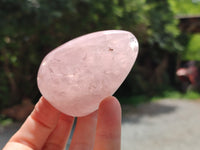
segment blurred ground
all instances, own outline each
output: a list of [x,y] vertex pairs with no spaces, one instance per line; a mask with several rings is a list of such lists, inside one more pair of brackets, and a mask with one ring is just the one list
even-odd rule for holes
[[[127,106],[122,107],[123,111],[122,130],[122,150],[175,150],[179,149],[184,150],[199,150],[200,144],[199,140],[200,136],[200,101],[176,100],[172,100],[166,99],[160,101],[149,103],[143,104],[137,107]],[[1,149],[14,132],[20,127],[20,123],[15,123],[11,125],[6,127],[0,127],[0,149]]]
[[166,99],[164,100],[152,103],[144,104],[134,109],[129,106],[123,107],[124,115],[123,113],[122,134],[122,150],[179,150],[177,149],[186,150],[199,150],[200,144],[199,140],[200,138],[200,102],[196,101],[176,100],[170,100]]
[[15,123],[10,125],[9,125],[5,127],[1,127],[0,125],[0,149],[2,149],[11,136],[18,130],[21,125],[21,123]]

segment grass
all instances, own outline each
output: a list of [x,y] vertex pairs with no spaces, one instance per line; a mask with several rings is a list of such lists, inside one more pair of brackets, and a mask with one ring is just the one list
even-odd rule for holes
[[9,118],[7,118],[2,115],[0,115],[0,126],[5,126],[9,125],[13,123],[13,120]]
[[122,104],[131,104],[136,105],[146,102],[150,101],[150,98],[148,96],[144,95],[135,95],[137,96],[125,97],[119,99]]
[[196,100],[200,99],[200,93],[193,91],[189,91],[185,93],[184,93],[174,90],[170,89],[172,90],[166,90],[156,95],[150,97],[150,96],[143,95],[139,95],[133,96],[126,98],[120,98],[120,102],[124,104],[131,104],[136,105],[147,102],[156,101],[163,99],[183,99],[192,100]]
[[168,98],[175,99],[182,99],[195,100],[200,99],[200,93],[193,91],[189,91],[185,93],[182,93],[178,91],[172,90],[168,90],[166,91],[165,91],[161,94],[157,96],[152,97],[151,100],[151,101],[155,101],[156,100]]

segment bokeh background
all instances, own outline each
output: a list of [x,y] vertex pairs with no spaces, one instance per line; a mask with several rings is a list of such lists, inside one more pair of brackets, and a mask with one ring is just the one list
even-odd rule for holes
[[[175,150],[179,149],[186,150],[190,149],[194,150],[198,150],[200,146],[198,140],[200,136],[199,123],[200,105],[199,101],[200,97],[200,18],[200,0],[51,0],[0,0],[0,149],[18,128],[32,110],[35,104],[41,96],[36,84],[37,72],[40,64],[45,55],[58,46],[74,38],[88,33],[102,30],[115,29],[126,30],[132,32],[138,39],[140,48],[138,57],[134,66],[127,78],[115,94],[118,97],[123,109],[122,130],[122,150],[143,150],[147,149],[160,150]],[[22,121],[16,124],[15,121]]]
[[[56,0],[52,1],[44,0],[1,0],[0,3],[0,93],[0,109],[19,103],[25,98],[29,98],[35,104],[40,96],[37,86],[36,79],[37,73],[40,63],[45,55],[53,49],[62,44],[78,36],[95,31],[111,29],[119,29],[131,31],[137,37],[140,44],[140,50],[138,58],[129,76],[120,88],[115,95],[120,98],[121,103],[134,103],[151,100],[151,98],[169,94],[181,90],[180,80],[176,77],[176,72],[182,61],[196,60],[200,60],[200,34],[195,30],[199,30],[199,24],[200,4],[198,0],[164,0],[160,1],[154,0],[84,0]],[[191,17],[195,18],[197,21],[190,22],[189,25],[184,26]],[[180,23],[183,19],[183,25]]]

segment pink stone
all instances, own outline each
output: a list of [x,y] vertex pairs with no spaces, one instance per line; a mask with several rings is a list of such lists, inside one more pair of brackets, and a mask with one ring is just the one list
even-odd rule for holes
[[115,30],[109,30],[107,31],[102,31],[89,34],[79,37],[64,44],[52,51],[44,58],[39,69],[37,80],[39,89],[42,95],[56,108],[67,115],[76,116],[84,116],[98,109],[100,102],[106,97],[114,94],[126,77],[130,71],[136,59],[138,52],[138,42],[134,35],[127,31]]

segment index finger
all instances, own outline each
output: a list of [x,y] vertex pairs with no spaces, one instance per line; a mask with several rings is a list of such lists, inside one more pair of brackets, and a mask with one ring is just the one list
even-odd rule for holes
[[[60,112],[57,110],[52,106],[42,97],[41,97],[39,101],[36,105],[35,108],[31,114],[27,119],[20,129],[18,131],[9,141],[5,147],[4,150],[12,149],[13,148],[12,145],[20,146],[24,145],[24,149],[35,149],[33,150],[41,149],[46,141],[51,132],[53,131],[57,124],[59,118]],[[16,147],[15,147],[16,149],[18,148]]]

